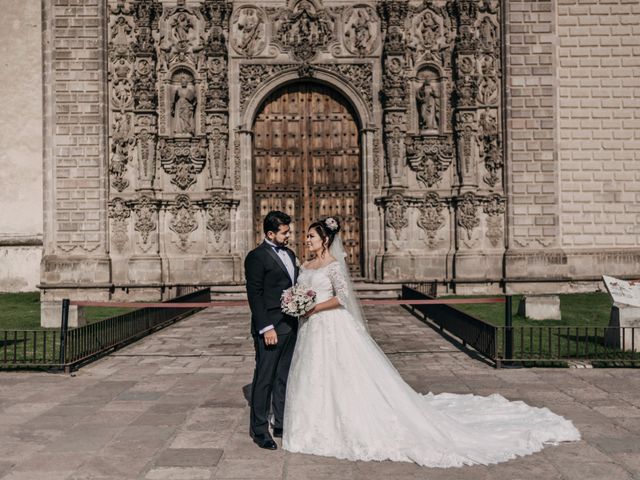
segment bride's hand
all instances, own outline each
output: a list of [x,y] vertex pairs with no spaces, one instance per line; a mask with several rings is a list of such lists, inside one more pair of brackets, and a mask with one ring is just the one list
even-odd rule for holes
[[316,310],[317,306],[314,306],[311,310],[307,311],[304,315],[302,315],[303,318],[307,318],[316,313]]

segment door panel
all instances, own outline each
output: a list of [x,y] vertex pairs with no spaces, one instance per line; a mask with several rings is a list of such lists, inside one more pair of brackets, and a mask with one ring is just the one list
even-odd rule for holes
[[293,217],[291,246],[300,258],[307,258],[304,249],[304,234],[312,221],[332,215],[339,217],[342,225],[342,236],[352,275],[361,275],[361,181],[359,135],[356,123],[347,102],[336,92],[324,86],[312,84],[288,86],[272,94],[266,101],[254,124],[253,141],[255,215],[254,220],[256,244],[263,240],[262,220],[269,210],[280,209]]

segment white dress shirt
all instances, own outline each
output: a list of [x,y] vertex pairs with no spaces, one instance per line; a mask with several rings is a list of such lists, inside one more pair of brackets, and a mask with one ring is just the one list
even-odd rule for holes
[[[275,252],[280,258],[284,264],[291,279],[292,285],[294,284],[295,274],[295,267],[289,255],[285,249],[281,249],[277,248],[275,244],[269,240],[265,239],[265,243],[267,243]],[[273,325],[268,325],[268,326],[260,330],[258,334],[262,334],[275,328]]]

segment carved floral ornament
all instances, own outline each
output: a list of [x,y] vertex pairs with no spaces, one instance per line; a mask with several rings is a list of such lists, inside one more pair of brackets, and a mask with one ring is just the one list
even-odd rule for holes
[[250,100],[263,83],[284,72],[296,71],[300,77],[312,77],[316,71],[330,72],[338,76],[346,83],[352,86],[362,97],[369,111],[373,111],[373,67],[371,63],[354,63],[310,64],[304,63],[300,64],[240,64],[241,93],[240,98],[240,110],[244,113]]
[[449,167],[453,160],[454,153],[453,142],[449,135],[433,137],[426,137],[420,136],[406,137],[405,142],[408,163],[412,170],[416,172],[417,179],[429,187],[436,185],[442,180],[442,175]]
[[438,231],[445,225],[445,219],[442,213],[444,207],[437,193],[431,192],[425,196],[425,200],[419,207],[419,212],[420,212],[417,223],[418,226],[426,232],[428,246],[432,248],[436,246],[437,242],[436,236]]
[[503,198],[497,194],[492,194],[485,201],[483,209],[484,213],[487,215],[486,224],[486,236],[493,247],[498,247],[504,238],[503,225],[503,216],[505,212],[505,203]]
[[401,231],[408,226],[408,220],[406,216],[407,203],[401,194],[394,194],[386,201],[385,208],[385,226],[394,230],[397,239],[399,240]]
[[172,217],[169,226],[171,230],[178,234],[180,241],[179,247],[183,250],[187,250],[189,245],[189,235],[198,228],[198,223],[196,219],[197,210],[192,204],[188,195],[181,194],[176,196],[175,203],[171,206],[170,211]]
[[477,208],[480,202],[472,192],[467,192],[457,199],[457,225],[465,230],[467,235],[467,239],[471,240],[473,234],[473,230],[481,223],[477,213]]
[[230,206],[229,202],[224,200],[220,195],[213,195],[211,202],[207,206],[207,221],[206,226],[213,234],[216,242],[220,242],[222,233],[228,229],[230,225]]
[[111,237],[112,241],[115,246],[117,251],[122,251],[122,250],[128,241],[127,229],[128,231],[128,220],[131,214],[130,209],[122,198],[114,198],[109,205],[109,216],[112,220],[112,228],[113,228]]

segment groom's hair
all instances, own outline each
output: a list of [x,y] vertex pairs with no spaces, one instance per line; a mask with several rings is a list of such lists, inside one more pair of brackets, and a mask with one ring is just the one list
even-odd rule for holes
[[264,219],[263,224],[263,229],[265,235],[270,231],[277,233],[281,225],[289,225],[291,222],[291,217],[285,213],[280,211],[270,211]]

